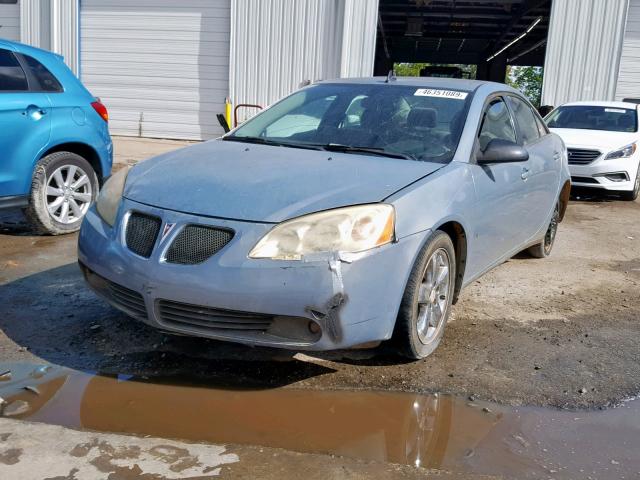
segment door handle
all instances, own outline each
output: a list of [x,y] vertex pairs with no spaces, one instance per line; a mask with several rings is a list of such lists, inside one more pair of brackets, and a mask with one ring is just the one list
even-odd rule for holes
[[48,110],[45,109],[35,105],[29,105],[22,113],[23,116],[28,116],[35,120],[39,120],[40,118],[48,113]]
[[556,159],[556,161],[561,159],[562,158],[562,154],[559,152],[554,152],[554,156],[553,157],[555,161]]
[[529,175],[530,171],[528,168],[524,167],[523,168],[521,174],[521,178],[526,181]]

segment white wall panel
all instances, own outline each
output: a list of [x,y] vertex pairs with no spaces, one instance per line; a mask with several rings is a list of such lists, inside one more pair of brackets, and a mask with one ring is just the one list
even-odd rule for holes
[[297,89],[301,82],[335,78],[343,76],[369,76],[373,71],[378,0],[231,0],[231,26],[230,94],[233,104],[250,103],[266,106]]
[[542,104],[556,106],[570,101],[585,100],[614,100],[618,73],[628,0],[553,0],[544,75]]
[[13,41],[20,41],[20,5],[16,3],[14,4],[0,4],[0,38],[7,39]]
[[618,77],[616,93],[616,99],[621,100],[625,98],[631,98],[640,99],[640,0],[630,0],[624,36],[623,46]]
[[224,112],[224,99],[228,95],[229,61],[230,0],[183,0],[179,2],[167,0],[81,0],[81,68],[82,80],[92,92],[103,100],[110,112],[110,127],[113,134],[122,135],[187,139],[210,139],[222,133],[215,114]]

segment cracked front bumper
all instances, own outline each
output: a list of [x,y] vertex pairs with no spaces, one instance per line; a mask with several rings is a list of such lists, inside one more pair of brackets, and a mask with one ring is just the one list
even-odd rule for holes
[[[248,344],[308,350],[338,349],[390,338],[409,273],[419,249],[429,232],[410,236],[347,261],[327,256],[309,261],[284,261],[247,258],[248,252],[273,225],[208,218],[154,208],[124,199],[114,229],[103,222],[92,207],[85,217],[79,237],[78,257],[90,286],[114,306],[154,327],[173,333],[205,337]],[[203,263],[195,265],[170,264],[163,260],[163,253],[183,226],[189,224],[216,226],[233,230],[236,235],[224,248]],[[166,238],[157,240],[151,256],[147,259],[136,255],[125,245],[124,220],[132,210],[160,217],[163,226],[174,222],[174,227]]]

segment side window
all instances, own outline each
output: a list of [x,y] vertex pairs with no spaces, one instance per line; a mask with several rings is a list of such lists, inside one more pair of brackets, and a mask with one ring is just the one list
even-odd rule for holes
[[507,97],[514,114],[524,144],[526,145],[535,141],[541,136],[538,126],[536,117],[527,103],[516,97],[511,96]]
[[13,53],[7,50],[0,49],[0,91],[28,91],[28,84],[26,76],[17,59],[13,54]]
[[502,139],[516,143],[516,136],[511,116],[505,102],[502,98],[497,98],[490,103],[485,112],[482,121],[479,134],[479,141],[481,150],[484,151],[492,139]]
[[46,92],[60,92],[63,90],[61,85],[54,75],[41,63],[31,56],[23,55],[22,57],[24,58],[31,73],[38,83],[40,88],[38,90]]
[[543,136],[548,134],[549,132],[546,126],[542,120],[536,115],[534,115],[537,123],[540,136]]

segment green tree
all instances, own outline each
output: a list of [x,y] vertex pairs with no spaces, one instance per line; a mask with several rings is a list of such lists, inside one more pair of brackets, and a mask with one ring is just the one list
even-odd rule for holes
[[542,89],[543,71],[543,67],[525,66],[509,66],[507,71],[506,82],[509,85],[521,91],[531,102],[536,107],[540,107]]

